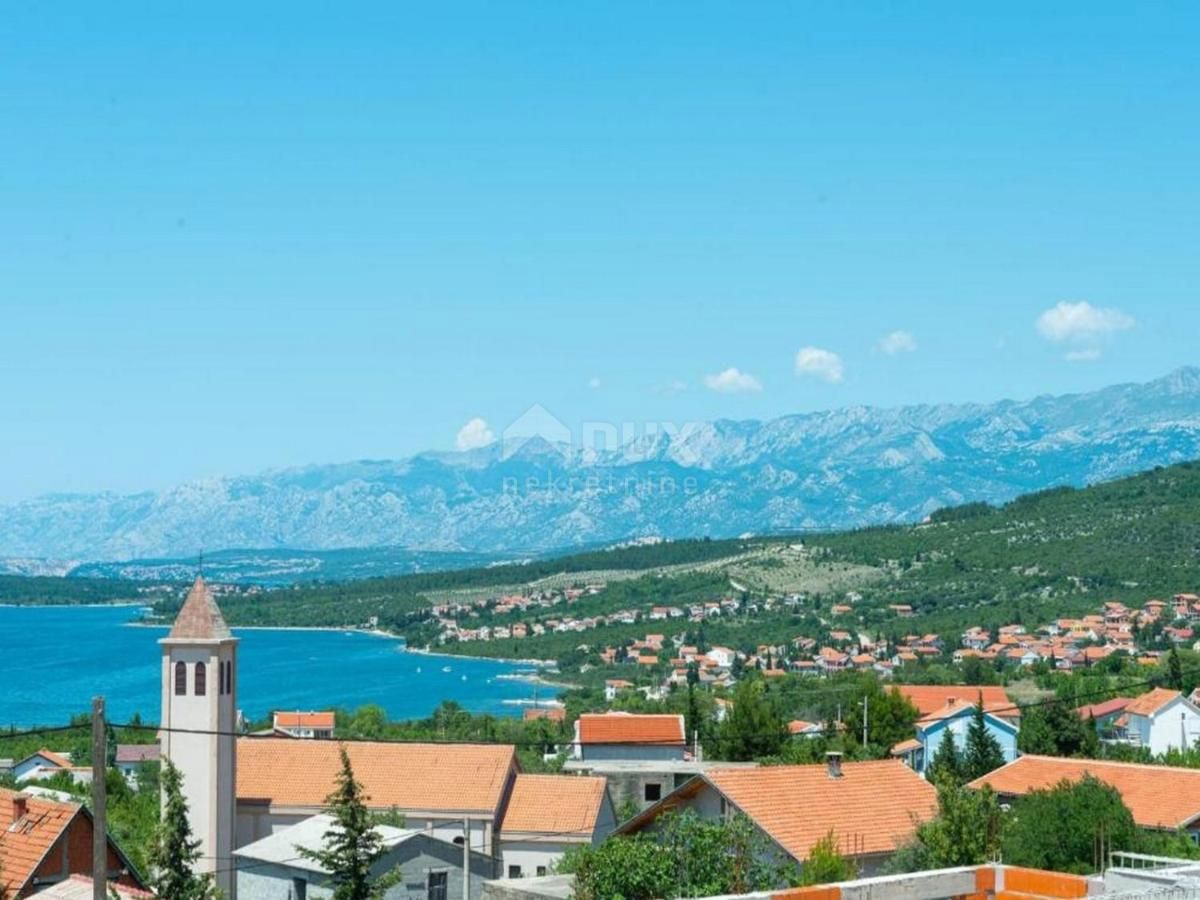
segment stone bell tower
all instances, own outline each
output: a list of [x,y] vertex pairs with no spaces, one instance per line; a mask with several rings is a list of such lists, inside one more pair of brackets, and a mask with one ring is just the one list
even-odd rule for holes
[[197,577],[167,637],[159,641],[162,651],[161,752],[181,773],[193,837],[200,840],[199,872],[215,872],[217,885],[229,900],[237,900],[233,856],[236,820],[236,722],[237,644],[203,578]]

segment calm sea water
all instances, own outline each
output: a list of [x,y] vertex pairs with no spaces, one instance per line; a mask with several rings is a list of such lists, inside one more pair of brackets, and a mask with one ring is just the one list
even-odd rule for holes
[[[256,719],[277,708],[314,709],[380,704],[394,720],[427,716],[443,699],[454,700],[471,711],[515,715],[523,708],[503,701],[532,698],[533,685],[495,677],[529,669],[508,663],[407,653],[401,642],[359,633],[304,631],[240,630],[238,700],[247,715]],[[62,723],[72,714],[89,710],[92,696],[104,694],[110,719],[123,722],[136,711],[149,721],[157,721],[160,713],[160,651],[156,642],[167,629],[130,626],[140,612],[130,607],[0,607],[0,631],[5,645],[0,654],[0,724],[24,726]],[[539,699],[549,698],[552,690],[539,686]]]

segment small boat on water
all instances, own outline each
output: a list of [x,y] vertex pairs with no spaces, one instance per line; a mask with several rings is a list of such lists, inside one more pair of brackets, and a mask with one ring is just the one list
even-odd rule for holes
[[442,668],[442,672],[447,673],[451,672],[453,667],[449,666],[445,666]]
[[462,675],[461,678],[462,681],[467,681],[467,677],[466,675]]
[[421,667],[417,666],[415,670],[416,674],[421,674],[422,670]]

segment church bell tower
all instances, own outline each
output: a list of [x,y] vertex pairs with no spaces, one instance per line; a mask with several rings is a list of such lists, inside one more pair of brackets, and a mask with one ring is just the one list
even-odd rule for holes
[[198,872],[215,872],[216,882],[228,900],[237,900],[233,857],[236,823],[236,725],[237,643],[202,577],[197,577],[167,637],[158,641],[162,649],[161,752],[180,771],[193,837],[199,839],[202,857],[197,863]]

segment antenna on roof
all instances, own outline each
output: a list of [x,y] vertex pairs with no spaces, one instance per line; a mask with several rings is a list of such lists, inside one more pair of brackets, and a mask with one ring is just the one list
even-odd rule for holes
[[203,550],[200,550],[198,556],[198,566],[197,573],[199,577],[203,577]]

